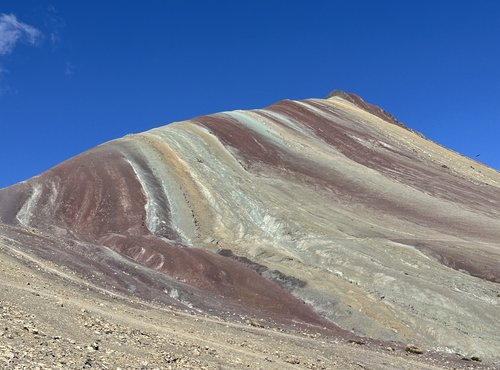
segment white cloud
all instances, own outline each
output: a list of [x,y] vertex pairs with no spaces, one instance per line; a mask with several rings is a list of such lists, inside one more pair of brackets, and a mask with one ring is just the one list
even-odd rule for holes
[[64,74],[67,78],[72,77],[75,71],[75,66],[71,63],[67,61],[65,64]]
[[44,13],[43,17],[44,21],[44,24],[48,31],[48,38],[53,48],[57,48],[61,42],[62,37],[61,36],[61,31],[66,27],[66,22],[58,15],[58,11],[56,9],[53,5],[49,5]]
[[8,70],[1,65],[0,66],[0,97],[2,97],[6,94],[11,91],[11,90],[10,86],[4,83],[5,77],[8,73]]
[[14,14],[8,14],[0,13],[0,55],[6,55],[11,53],[18,42],[26,42],[32,45],[36,44],[42,35],[40,31],[34,27],[25,23],[18,21]]

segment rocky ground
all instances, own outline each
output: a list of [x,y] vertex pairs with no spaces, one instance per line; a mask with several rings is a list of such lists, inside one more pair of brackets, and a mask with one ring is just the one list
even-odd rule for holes
[[292,327],[266,327],[244,317],[233,321],[158,305],[103,290],[61,269],[57,265],[20,254],[2,244],[0,251],[0,368],[20,369],[160,369],[181,368],[204,369],[238,369],[242,368],[265,369],[434,369],[498,368],[492,365],[456,354],[445,357],[427,351],[422,354],[407,352],[404,346],[349,341],[326,336],[320,333],[302,331]]

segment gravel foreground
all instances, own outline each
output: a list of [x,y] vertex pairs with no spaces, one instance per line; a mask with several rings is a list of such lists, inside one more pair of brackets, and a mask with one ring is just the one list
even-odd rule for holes
[[496,369],[497,365],[484,363],[454,355],[447,357],[427,352],[421,355],[407,352],[402,347],[360,342],[350,342],[316,333],[281,327],[265,327],[244,317],[228,320],[154,304],[104,290],[55,265],[18,252],[5,245],[0,245],[0,367],[8,369],[172,369],[176,368],[197,369],[417,369]]

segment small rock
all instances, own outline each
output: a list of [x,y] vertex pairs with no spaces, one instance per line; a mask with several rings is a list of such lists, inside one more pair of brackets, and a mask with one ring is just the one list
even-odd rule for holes
[[292,358],[294,357],[285,359],[285,362],[295,365],[297,365],[301,363],[299,359],[297,358]]
[[408,345],[405,347],[405,351],[411,353],[417,354],[421,354],[424,353],[424,350],[414,345]]
[[263,328],[264,326],[258,321],[253,319],[251,320],[247,320],[247,324],[251,326],[256,327]]
[[352,340],[348,340],[348,343],[356,344],[360,345],[364,345],[366,343],[360,340],[350,339]]

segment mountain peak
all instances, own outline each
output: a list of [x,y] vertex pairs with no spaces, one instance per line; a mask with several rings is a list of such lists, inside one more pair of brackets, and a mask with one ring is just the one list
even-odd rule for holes
[[422,134],[410,128],[396,118],[395,116],[376,105],[369,103],[364,100],[358,95],[354,93],[346,92],[339,89],[335,89],[327,95],[326,99],[329,99],[337,97],[347,101],[368,112],[382,119],[387,122],[391,123],[406,129],[422,137]]

